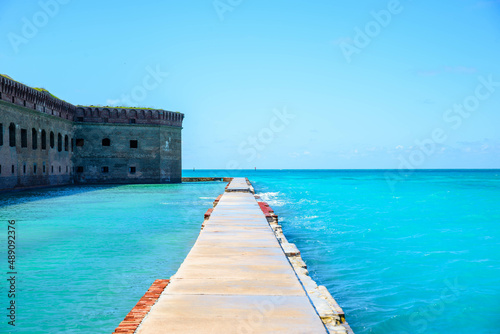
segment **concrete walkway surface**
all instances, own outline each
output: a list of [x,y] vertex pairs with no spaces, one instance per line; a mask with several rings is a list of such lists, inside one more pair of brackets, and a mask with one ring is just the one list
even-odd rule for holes
[[203,228],[195,244],[186,258],[136,332],[142,334],[175,333],[218,334],[245,333],[327,333],[326,329],[283,251],[274,233],[253,194],[253,189],[244,178],[234,178],[219,201]]

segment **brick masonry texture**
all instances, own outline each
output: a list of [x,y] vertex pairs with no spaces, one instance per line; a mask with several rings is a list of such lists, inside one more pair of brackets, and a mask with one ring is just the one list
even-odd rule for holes
[[151,286],[145,294],[139,301],[136,305],[128,314],[115,330],[113,333],[120,334],[130,334],[134,333],[137,328],[140,324],[151,308],[156,302],[165,288],[169,283],[169,279],[157,279]]
[[184,115],[177,112],[150,109],[76,106],[56,98],[46,91],[42,91],[29,87],[4,76],[0,76],[0,191],[41,186],[66,185],[76,183],[128,184],[133,183],[177,183],[182,181],[181,170],[181,132]]

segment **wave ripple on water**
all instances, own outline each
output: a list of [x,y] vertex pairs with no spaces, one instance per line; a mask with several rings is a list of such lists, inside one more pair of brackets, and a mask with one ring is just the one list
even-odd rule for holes
[[248,176],[263,200],[268,202],[278,215],[287,239],[298,246],[312,276],[318,283],[326,286],[346,312],[346,317],[356,333],[500,333],[500,177],[497,171],[436,171],[414,172],[391,189],[386,182],[383,171],[261,171]]

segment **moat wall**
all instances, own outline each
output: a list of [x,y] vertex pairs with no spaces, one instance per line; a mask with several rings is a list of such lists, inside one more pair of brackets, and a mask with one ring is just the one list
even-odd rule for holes
[[[73,139],[73,123],[68,120],[36,111],[25,107],[18,106],[8,102],[0,101],[0,156],[0,190],[37,186],[59,185],[72,183],[73,177],[73,171],[71,143]],[[12,132],[15,139],[12,141],[11,136]]]
[[181,134],[184,114],[163,110],[132,108],[95,107],[75,106],[59,99],[47,92],[32,88],[4,76],[0,76],[0,191],[27,187],[66,185],[74,183],[116,183],[120,184],[135,183],[173,183],[182,182],[181,159]]

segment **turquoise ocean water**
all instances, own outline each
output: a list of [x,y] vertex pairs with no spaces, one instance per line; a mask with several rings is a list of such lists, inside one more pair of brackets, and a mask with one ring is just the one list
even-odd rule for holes
[[[325,285],[343,308],[352,327],[358,333],[500,333],[500,171],[422,171],[410,173],[396,179],[385,171],[204,171],[184,171],[184,176],[248,176],[259,194],[277,211],[287,239],[298,246],[313,278],[320,284]],[[5,246],[7,219],[16,219],[17,233],[18,306],[16,331],[6,326],[6,316],[0,325],[0,332],[25,333],[111,333],[156,278],[167,278],[175,272],[197,237],[204,213],[224,187],[225,183],[201,183],[197,184],[105,187],[67,187],[0,195],[0,217],[4,231],[0,235]],[[5,281],[2,276],[1,309],[8,302]],[[6,260],[5,247],[1,247],[1,257]]]
[[[225,184],[221,182],[208,184],[154,185],[137,185],[110,187],[100,186],[69,187],[30,191],[0,195],[1,246],[2,271],[0,291],[1,318],[0,333],[111,333],[144,294],[156,278],[168,278],[175,273],[197,238],[205,213],[219,193],[224,191]],[[11,219],[16,219],[17,245],[17,291],[16,295],[17,317],[15,329],[7,325],[6,310],[8,300],[6,282],[7,260],[6,249],[7,221]]]

